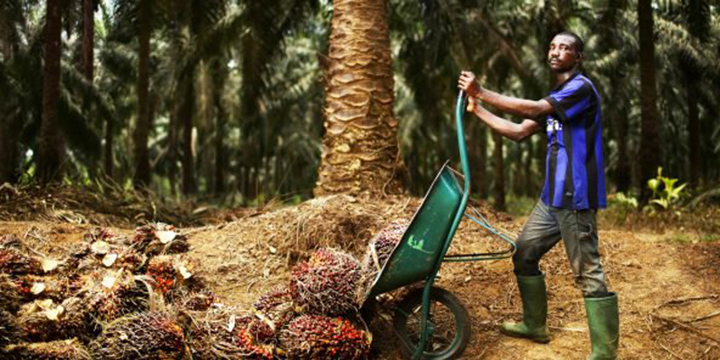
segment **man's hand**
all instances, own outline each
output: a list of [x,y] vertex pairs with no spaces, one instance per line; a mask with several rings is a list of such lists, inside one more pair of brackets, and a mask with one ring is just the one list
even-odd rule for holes
[[476,101],[475,97],[471,96],[469,96],[467,100],[467,106],[466,108],[467,112],[472,113],[473,113],[476,106]]
[[476,77],[475,74],[469,71],[462,71],[458,81],[458,88],[463,90],[467,93],[469,97],[478,97],[482,90],[482,87]]

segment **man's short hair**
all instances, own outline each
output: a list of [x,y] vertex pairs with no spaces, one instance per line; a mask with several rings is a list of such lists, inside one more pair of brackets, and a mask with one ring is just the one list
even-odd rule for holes
[[562,35],[572,37],[574,40],[575,47],[577,51],[577,52],[582,53],[584,50],[584,42],[580,36],[573,32],[567,31],[563,31],[559,33],[554,36],[560,36]]

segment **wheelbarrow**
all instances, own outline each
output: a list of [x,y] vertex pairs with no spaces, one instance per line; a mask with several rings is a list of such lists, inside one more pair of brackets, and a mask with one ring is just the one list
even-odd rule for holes
[[[517,248],[512,238],[494,228],[476,209],[471,208],[471,214],[467,212],[470,182],[470,173],[463,127],[463,121],[467,100],[465,93],[460,90],[456,105],[456,127],[460,158],[464,176],[456,172],[446,162],[440,170],[402,237],[376,278],[365,299],[374,300],[376,296],[402,287],[424,281],[424,286],[408,294],[396,307],[393,322],[394,329],[404,346],[404,353],[414,359],[451,359],[459,357],[467,346],[470,337],[471,325],[467,310],[460,300],[449,291],[432,285],[443,262],[462,262],[505,259],[511,257]],[[464,216],[510,245],[506,251],[451,255],[446,254],[459,224]],[[463,178],[462,187],[458,177]]]

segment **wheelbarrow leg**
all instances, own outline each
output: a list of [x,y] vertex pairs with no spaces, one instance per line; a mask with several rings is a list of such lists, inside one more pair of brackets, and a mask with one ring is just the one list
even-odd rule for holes
[[426,343],[427,343],[428,335],[427,321],[429,316],[430,294],[430,289],[431,291],[433,281],[428,281],[425,286],[423,291],[422,302],[421,327],[421,332],[420,341],[415,352],[412,357],[413,360],[420,360],[422,357]]

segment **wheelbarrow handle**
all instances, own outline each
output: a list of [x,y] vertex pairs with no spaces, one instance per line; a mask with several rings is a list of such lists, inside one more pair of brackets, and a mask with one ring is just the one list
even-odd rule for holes
[[465,137],[463,120],[466,110],[468,97],[464,90],[460,90],[457,98],[456,107],[456,126],[458,146],[463,175],[465,179],[464,184],[464,191],[469,194],[471,180],[471,176],[466,144]]

